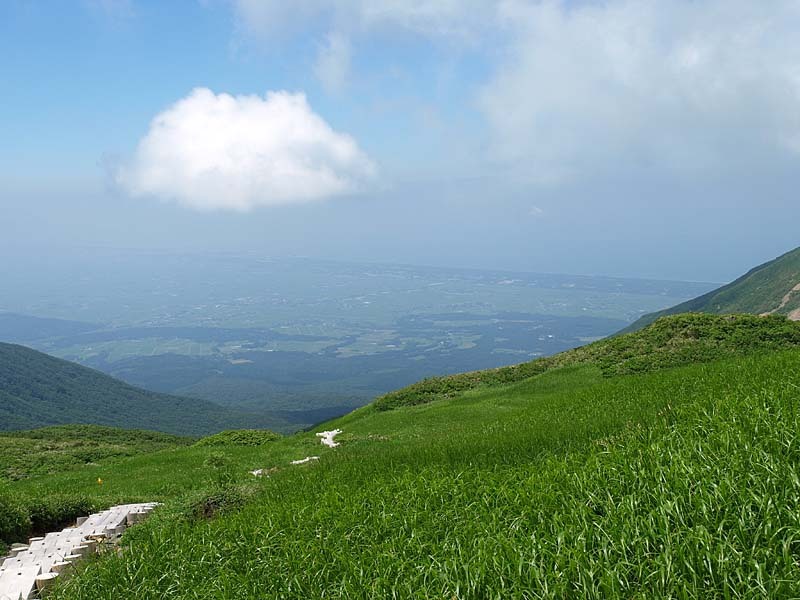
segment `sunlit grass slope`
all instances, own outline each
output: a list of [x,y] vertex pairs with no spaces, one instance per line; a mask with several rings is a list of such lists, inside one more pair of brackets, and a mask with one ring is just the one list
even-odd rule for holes
[[[167,503],[149,522],[127,534],[125,553],[95,560],[57,592],[59,598],[453,598],[626,597],[630,598],[791,597],[800,596],[800,492],[798,422],[800,392],[799,326],[779,318],[683,316],[661,321],[649,329],[518,367],[427,381],[419,400],[408,387],[389,406],[377,403],[321,427],[342,429],[340,448],[326,449],[312,432],[281,438],[268,434],[229,432],[197,444],[133,457],[102,460],[97,464],[0,486],[0,529],[15,503],[29,512],[45,499],[73,511],[125,501],[158,500]],[[314,454],[322,460],[293,467],[289,462]],[[258,480],[247,471],[264,468],[271,476]]]
[[[246,506],[208,520],[189,517],[177,502],[130,535],[124,555],[99,559],[59,592],[61,598],[374,598],[397,597],[464,598],[608,597],[792,597],[800,594],[800,499],[798,417],[800,394],[800,352],[788,351],[608,379],[594,365],[567,368],[509,386],[472,391],[455,398],[387,412],[368,407],[332,424],[344,430],[342,447],[323,453],[320,463],[284,469],[263,480]],[[265,444],[257,458],[265,466],[282,466],[293,453],[303,454],[314,440],[308,435]],[[197,448],[173,453],[186,457]]]
[[112,458],[138,455],[190,444],[192,439],[153,431],[129,430],[91,425],[61,425],[26,431],[0,432],[0,479],[16,480],[36,475],[59,473],[64,470]]
[[744,356],[761,351],[800,348],[800,324],[788,320],[782,316],[763,317],[747,314],[719,316],[697,313],[665,317],[645,329],[620,336],[609,338],[549,357],[542,358],[512,366],[427,379],[384,395],[375,401],[375,406],[382,410],[390,410],[399,406],[415,405],[449,397],[469,390],[513,383],[559,368],[572,365],[596,365],[606,377],[632,373],[644,373],[684,365],[711,361],[726,357]]

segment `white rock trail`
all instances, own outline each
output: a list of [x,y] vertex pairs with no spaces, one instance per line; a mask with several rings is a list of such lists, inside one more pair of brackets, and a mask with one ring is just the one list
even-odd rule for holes
[[326,446],[332,448],[339,446],[339,443],[335,442],[334,438],[343,432],[339,429],[335,429],[335,430],[320,432],[315,435],[321,438],[321,443]]
[[0,565],[0,600],[30,600],[36,592],[44,593],[55,579],[66,574],[75,562],[97,551],[98,542],[113,542],[123,533],[127,526],[142,522],[158,503],[144,503],[115,506],[105,511],[79,519],[76,526],[41,537],[30,538],[28,545],[14,544],[10,554]]
[[[321,438],[321,443],[330,448],[338,447],[340,444],[335,441],[336,436],[343,432],[339,429],[335,429],[335,430],[320,432],[315,435]],[[309,456],[303,459],[294,460],[289,463],[292,465],[299,465],[309,463],[309,462],[319,460],[320,456]],[[263,469],[258,469],[248,472],[255,477],[263,477],[267,472]],[[1,597],[0,600],[4,600]]]

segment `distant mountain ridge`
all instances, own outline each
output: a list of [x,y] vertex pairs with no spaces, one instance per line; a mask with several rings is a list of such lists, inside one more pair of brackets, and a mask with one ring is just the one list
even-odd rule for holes
[[20,345],[0,343],[0,431],[10,431],[65,424],[88,424],[153,430],[182,435],[202,435],[235,428],[265,428],[286,429],[286,422],[274,415],[241,412],[220,406],[205,400],[173,396],[151,392],[132,386],[89,368],[50,356]]
[[100,326],[90,323],[52,318],[37,317],[9,312],[0,312],[0,339],[10,343],[23,343],[37,339],[76,335],[97,330]]
[[645,315],[621,332],[626,333],[644,328],[663,316],[692,312],[715,314],[746,313],[763,315],[770,314],[782,315],[796,321],[800,321],[800,247],[754,268],[733,282],[694,299],[665,310]]

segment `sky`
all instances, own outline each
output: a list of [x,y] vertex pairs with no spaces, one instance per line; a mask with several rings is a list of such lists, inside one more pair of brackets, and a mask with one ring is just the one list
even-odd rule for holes
[[727,282],[750,267],[800,245],[800,35],[800,3],[796,0],[342,0],[333,3],[317,0],[3,0],[0,9],[0,249],[8,259],[29,254],[68,253],[75,248],[247,252],[360,261]]

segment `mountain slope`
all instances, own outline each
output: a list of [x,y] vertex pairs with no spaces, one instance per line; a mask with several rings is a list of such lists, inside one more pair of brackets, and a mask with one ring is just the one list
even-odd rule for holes
[[0,481],[21,479],[34,475],[54,474],[69,469],[110,459],[144,454],[166,449],[182,447],[193,443],[193,438],[181,437],[159,432],[123,429],[92,425],[60,425],[27,431],[0,432]]
[[12,343],[24,343],[36,340],[78,335],[99,329],[98,325],[90,323],[51,318],[44,318],[7,312],[0,312],[0,339]]
[[234,428],[251,427],[283,427],[286,423],[270,415],[243,413],[222,407],[207,401],[170,396],[146,391],[129,385],[96,371],[19,345],[0,343],[0,431],[31,429],[51,425],[79,423],[154,430],[177,434],[198,435]]
[[[54,598],[93,600],[100,597],[185,599],[194,598],[615,598],[796,597],[800,594],[798,550],[800,480],[796,476],[800,422],[800,351],[790,350],[671,368],[656,359],[650,372],[607,376],[594,364],[558,367],[510,385],[486,386],[423,405],[384,411],[368,406],[325,426],[342,429],[339,448],[323,449],[313,431],[276,440],[251,453],[229,447],[231,487],[184,490],[209,474],[204,446],[196,446],[65,473],[13,483],[20,502],[72,489],[104,503],[143,496],[168,502],[150,521],[126,534],[125,553],[108,553],[65,582]],[[269,468],[271,476],[256,480],[246,472],[253,468]],[[293,467],[288,461],[313,454],[322,459]],[[633,355],[647,357],[645,345],[628,348]],[[109,478],[104,486],[87,486],[95,477]],[[746,340],[744,324],[729,332]]]
[[778,314],[786,316],[793,320],[800,320],[800,247],[757,267],[731,283],[694,299],[665,310],[645,315],[623,331],[623,333],[638,330],[652,323],[662,316],[693,312],[717,314],[742,313],[761,314]]
[[713,361],[721,358],[753,354],[758,352],[800,348],[800,324],[778,315],[763,317],[745,314],[721,316],[695,313],[663,317],[645,329],[606,339],[562,353],[511,366],[427,379],[379,397],[373,405],[379,410],[389,410],[402,406],[416,405],[446,398],[474,389],[492,387],[514,383],[564,367],[587,365],[598,367],[605,377],[634,373],[650,372],[683,365]]

